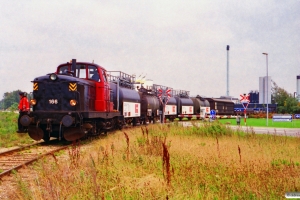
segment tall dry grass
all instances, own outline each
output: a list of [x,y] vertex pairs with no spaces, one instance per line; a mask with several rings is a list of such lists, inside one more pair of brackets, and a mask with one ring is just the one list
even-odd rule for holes
[[204,124],[203,126],[183,127],[177,124],[171,125],[152,125],[129,131],[117,132],[108,136],[107,138],[94,141],[89,146],[77,144],[73,146],[73,149],[64,155],[56,156],[57,161],[48,158],[35,164],[31,176],[26,179],[21,179],[19,174],[15,174],[15,180],[18,187],[15,193],[11,196],[20,199],[284,199],[285,192],[292,191],[300,191],[300,149],[299,138],[282,137],[271,135],[257,135],[253,133],[247,134],[240,131],[234,131],[223,125],[217,124]]

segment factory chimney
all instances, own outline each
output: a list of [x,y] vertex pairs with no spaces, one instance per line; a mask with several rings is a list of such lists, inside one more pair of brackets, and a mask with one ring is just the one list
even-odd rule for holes
[[229,50],[230,46],[228,44],[226,50],[227,48],[227,89],[226,96],[229,96]]

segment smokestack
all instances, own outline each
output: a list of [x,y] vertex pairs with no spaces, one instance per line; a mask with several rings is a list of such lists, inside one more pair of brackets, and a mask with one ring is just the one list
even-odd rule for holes
[[74,78],[76,75],[76,59],[72,59],[71,63],[72,61],[71,70],[73,73]]
[[228,44],[226,48],[227,50],[227,88],[226,95],[229,96],[229,51],[230,47]]

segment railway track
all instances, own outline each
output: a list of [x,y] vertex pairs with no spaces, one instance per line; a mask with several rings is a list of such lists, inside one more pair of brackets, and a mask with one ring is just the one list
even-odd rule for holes
[[0,179],[4,176],[10,174],[13,170],[17,170],[21,168],[26,165],[30,164],[35,161],[39,160],[41,158],[59,151],[65,149],[69,147],[69,145],[60,146],[62,145],[57,142],[57,140],[54,140],[47,143],[43,142],[34,144],[3,152],[0,153]]
[[[49,141],[51,142],[41,142],[29,145],[2,152],[0,152],[0,179],[5,176],[10,174],[13,170],[17,170],[38,160],[41,158],[67,148],[72,144],[61,146],[61,142],[60,144],[57,139],[53,140]],[[122,127],[126,130],[139,127],[140,129],[141,125],[136,126],[138,127],[128,126]],[[102,138],[107,136],[107,134],[102,134],[89,138]],[[83,139],[84,140],[88,138]]]

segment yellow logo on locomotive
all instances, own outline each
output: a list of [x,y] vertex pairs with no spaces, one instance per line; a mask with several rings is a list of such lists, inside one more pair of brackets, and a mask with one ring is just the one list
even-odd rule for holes
[[69,83],[69,91],[77,91],[77,84],[75,83]]
[[34,83],[33,85],[33,89],[34,91],[38,90],[38,83]]

